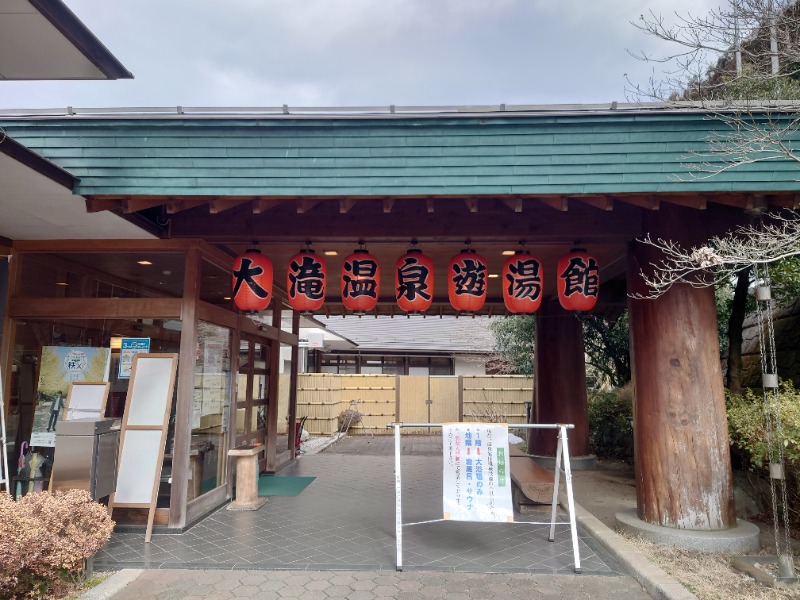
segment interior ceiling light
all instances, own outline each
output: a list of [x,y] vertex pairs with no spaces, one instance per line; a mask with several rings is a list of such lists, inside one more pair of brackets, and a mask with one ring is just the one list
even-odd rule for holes
[[515,251],[513,250],[506,250],[502,251],[502,253],[503,256],[510,256],[515,254]]
[[137,261],[137,264],[144,265],[150,265],[154,264],[150,261],[146,260],[141,260]]
[[323,254],[327,256],[336,256],[338,255],[338,251],[334,250],[327,250],[323,251]]
[[66,282],[56,282],[56,285],[62,286],[66,286],[69,284]]
[[499,276],[498,274],[494,273],[488,275],[488,278],[498,278]]

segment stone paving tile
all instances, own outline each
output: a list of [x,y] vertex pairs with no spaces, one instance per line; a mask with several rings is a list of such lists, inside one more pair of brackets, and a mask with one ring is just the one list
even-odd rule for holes
[[[381,572],[283,571],[215,571],[201,572],[172,570],[168,571],[148,570],[111,598],[115,600],[211,600],[301,598],[307,600],[330,598],[345,598],[355,600],[368,600],[381,598],[402,599],[486,600],[493,598],[505,600],[553,599],[560,598],[602,600],[644,600],[650,598],[631,577],[578,575],[445,573],[426,571],[393,573],[390,577]],[[214,585],[198,586],[195,576],[215,581]],[[264,582],[258,585],[247,584],[255,578],[263,578]]]

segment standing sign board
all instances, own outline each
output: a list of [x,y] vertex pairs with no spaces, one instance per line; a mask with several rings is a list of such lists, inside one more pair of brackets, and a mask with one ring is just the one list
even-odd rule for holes
[[496,522],[513,522],[513,513],[508,442],[508,426],[504,424],[480,423],[444,423],[442,427],[444,455],[443,466],[443,502],[444,520]]
[[115,507],[145,508],[149,511],[145,542],[149,542],[151,537],[165,444],[175,382],[178,354],[157,354],[139,353],[134,358],[131,379],[122,427],[116,491],[109,503],[110,511]]

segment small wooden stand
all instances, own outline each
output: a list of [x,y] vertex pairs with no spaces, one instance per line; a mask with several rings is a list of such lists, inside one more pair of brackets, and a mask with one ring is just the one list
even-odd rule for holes
[[227,510],[257,510],[267,502],[267,498],[258,498],[258,455],[266,449],[264,445],[258,446],[243,446],[229,450],[228,455],[236,458],[236,499],[227,506]]

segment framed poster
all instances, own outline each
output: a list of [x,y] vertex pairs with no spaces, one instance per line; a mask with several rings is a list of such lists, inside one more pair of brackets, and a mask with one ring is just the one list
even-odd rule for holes
[[44,346],[41,353],[33,424],[30,445],[37,447],[53,447],[55,443],[55,427],[58,420],[63,419],[66,406],[66,398],[71,384],[77,382],[103,382],[108,381],[111,353],[109,348],[56,346]]
[[122,338],[120,349],[120,356],[118,374],[118,379],[126,379],[130,378],[133,364],[133,360],[136,354],[143,353],[148,353],[150,350],[150,338]]

